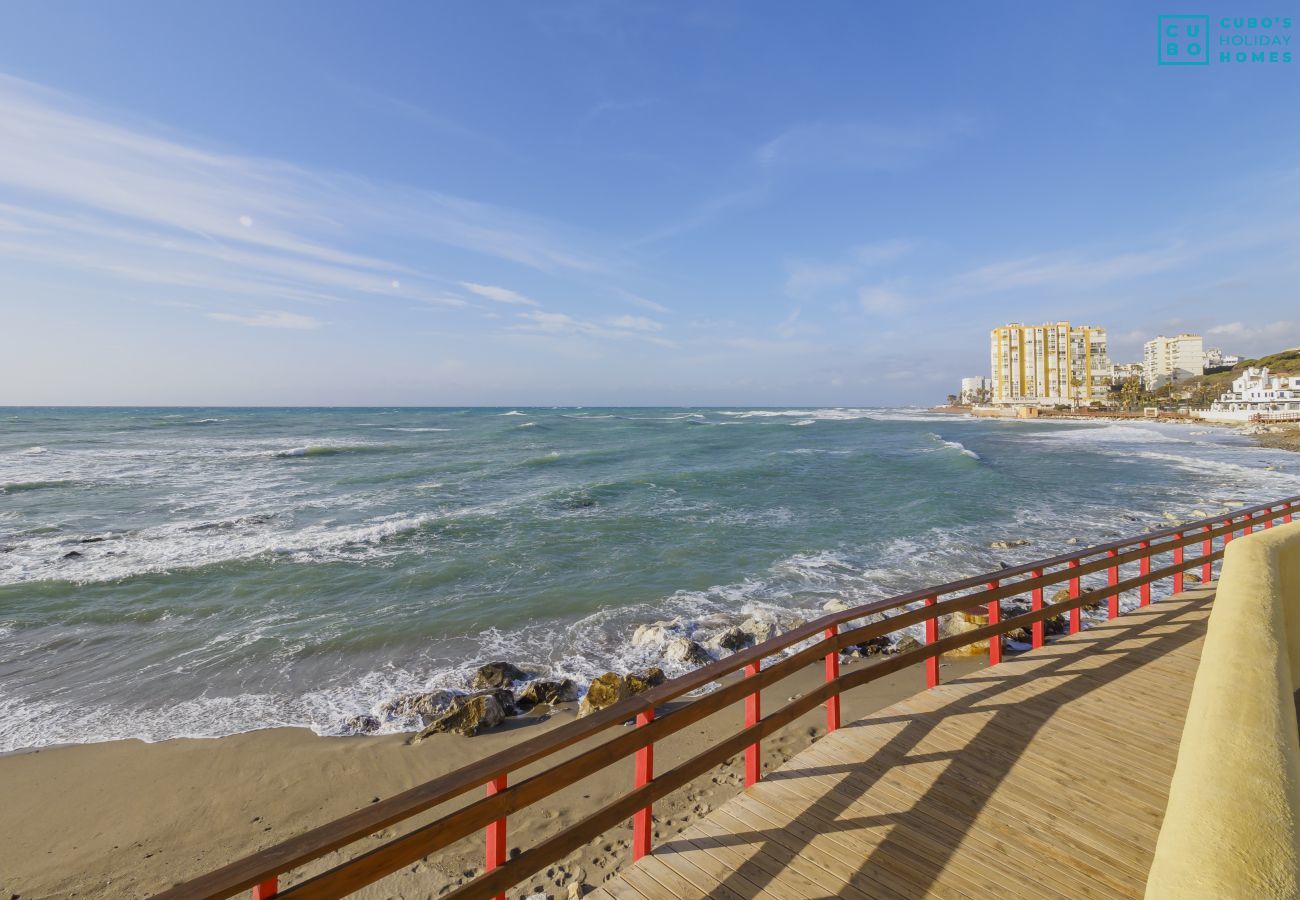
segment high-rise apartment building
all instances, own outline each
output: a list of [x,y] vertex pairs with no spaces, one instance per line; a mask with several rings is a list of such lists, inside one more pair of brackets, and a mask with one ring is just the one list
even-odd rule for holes
[[1112,368],[1108,357],[1106,333],[1104,329],[1060,322],[1035,326],[1012,323],[991,330],[992,402],[1004,404],[1085,404],[1105,398],[1109,392]]
[[1180,334],[1173,337],[1159,336],[1144,344],[1144,380],[1147,391],[1155,391],[1166,384],[1201,375],[1204,370],[1204,354],[1201,336],[1192,334]]

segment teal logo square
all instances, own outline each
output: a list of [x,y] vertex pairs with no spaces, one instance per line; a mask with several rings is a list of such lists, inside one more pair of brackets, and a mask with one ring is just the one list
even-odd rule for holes
[[1209,65],[1209,17],[1200,15],[1160,15],[1158,19],[1158,64],[1163,65]]

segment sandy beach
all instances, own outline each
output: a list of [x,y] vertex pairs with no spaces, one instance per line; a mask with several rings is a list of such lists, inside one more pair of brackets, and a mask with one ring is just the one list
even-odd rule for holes
[[[567,722],[574,717],[570,707],[522,716],[472,738],[442,734],[412,746],[407,735],[320,737],[304,729],[268,729],[208,740],[124,741],[53,748],[0,756],[0,794],[5,800],[7,826],[0,847],[0,892],[15,898],[146,896]],[[611,766],[509,821],[508,848],[526,847],[617,797],[631,786],[631,760]],[[385,879],[357,897],[436,897],[477,874],[482,868],[482,837],[476,836]],[[625,826],[520,886],[512,895],[566,897],[570,881],[595,887],[610,877],[628,857],[630,827]],[[656,836],[661,840],[678,832],[741,788],[741,762],[737,757],[656,805]],[[924,689],[923,668],[915,665],[844,695],[843,715],[846,722]],[[662,772],[740,724],[740,705],[675,735],[656,747],[656,765]],[[765,770],[775,767],[825,732],[825,713],[819,707],[764,744]],[[811,666],[764,693],[764,708],[773,710],[821,681],[820,666]],[[377,842],[363,842],[282,880],[286,885],[367,849]],[[984,665],[984,657],[944,660],[943,673],[952,678]],[[845,660],[847,667],[870,665],[866,660]]]

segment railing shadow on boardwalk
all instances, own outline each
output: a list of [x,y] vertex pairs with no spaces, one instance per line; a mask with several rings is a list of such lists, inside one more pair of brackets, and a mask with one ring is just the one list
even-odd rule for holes
[[[1070,640],[1088,642],[1087,651],[1053,653],[1054,643],[959,679],[964,684],[988,682],[986,686],[952,700],[933,712],[935,723],[911,716],[871,717],[844,726],[839,740],[850,740],[854,728],[894,723],[903,728],[876,750],[882,756],[912,762],[946,760],[949,764],[908,810],[896,814],[840,818],[877,783],[877,775],[865,765],[797,766],[798,757],[765,777],[764,783],[831,775],[847,776],[806,807],[817,835],[832,829],[850,831],[871,827],[891,827],[889,832],[860,865],[855,882],[870,883],[872,871],[886,858],[907,857],[910,883],[920,893],[933,886],[966,834],[970,832],[981,811],[1057,707],[1082,697],[1143,665],[1128,653],[1140,645],[1146,653],[1166,654],[1202,637],[1212,593],[1207,593],[1202,601],[1161,612],[1158,603],[1141,611],[1142,623],[1133,614],[1092,627]],[[755,830],[710,836],[710,844],[733,847],[788,867],[809,844],[792,830]],[[907,757],[944,719],[975,712],[987,715],[974,737],[958,750]],[[937,841],[924,855],[909,850],[907,833],[926,830],[924,808],[929,804],[940,804],[958,837],[940,846]],[[747,897],[768,886],[775,876],[753,864],[742,865],[723,882],[721,891]],[[1067,679],[1024,700],[996,703],[1001,694],[1053,676]],[[686,841],[670,840],[656,849],[656,856],[691,849]],[[956,793],[971,799],[969,804],[957,808],[943,798]],[[1085,670],[1078,664],[1092,661]]]

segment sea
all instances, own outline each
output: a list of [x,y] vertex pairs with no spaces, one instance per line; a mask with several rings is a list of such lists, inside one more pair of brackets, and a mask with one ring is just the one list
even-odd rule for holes
[[[1230,429],[1180,424],[975,419],[908,408],[797,408],[238,409],[228,408],[0,408],[0,751],[131,738],[213,737],[275,726],[304,726],[324,735],[344,734],[349,719],[401,694],[438,688],[465,689],[479,664],[506,659],[541,677],[589,678],[657,663],[676,675],[685,664],[664,662],[660,646],[631,644],[637,625],[669,620],[690,634],[691,623],[757,615],[812,618],[834,599],[856,604],[1058,553],[1222,509],[1300,494],[1300,455],[1258,447]],[[999,540],[1028,541],[1009,550],[989,547]]]

